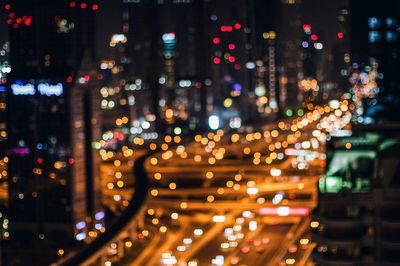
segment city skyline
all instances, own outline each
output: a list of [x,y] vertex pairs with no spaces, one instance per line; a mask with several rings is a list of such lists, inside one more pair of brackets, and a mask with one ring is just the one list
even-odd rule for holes
[[7,1],[0,3],[0,237],[0,265],[217,265],[396,265],[400,262],[399,247],[398,187],[400,178],[400,137],[399,102],[400,2],[393,0],[381,2],[354,0],[327,1],[323,4],[315,0],[121,0],[108,2],[99,0]]

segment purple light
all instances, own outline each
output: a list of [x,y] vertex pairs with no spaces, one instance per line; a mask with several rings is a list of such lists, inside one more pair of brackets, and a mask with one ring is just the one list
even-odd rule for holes
[[30,149],[26,147],[19,147],[11,149],[8,153],[10,154],[23,155],[28,155],[30,153]]
[[79,231],[80,230],[86,227],[86,222],[82,221],[80,223],[79,221],[76,225],[76,227]]
[[308,48],[309,47],[309,43],[307,41],[303,41],[302,44],[303,49],[304,48]]
[[102,220],[104,218],[105,214],[103,211],[101,211],[95,214],[95,219],[98,220]]
[[230,75],[226,75],[225,74],[224,79],[226,82],[231,82],[232,81],[232,77]]
[[233,85],[233,89],[236,91],[241,91],[242,89],[242,85],[239,83],[234,83]]

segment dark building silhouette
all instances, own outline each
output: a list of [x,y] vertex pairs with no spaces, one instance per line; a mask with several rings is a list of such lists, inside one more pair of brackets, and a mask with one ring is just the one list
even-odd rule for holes
[[400,5],[399,1],[393,0],[385,1],[378,4],[373,1],[365,1],[355,0],[350,2],[350,28],[351,38],[350,42],[351,48],[351,60],[355,69],[363,69],[367,66],[367,73],[373,68],[372,64],[377,64],[379,75],[377,80],[379,89],[377,95],[377,99],[366,99],[365,115],[374,119],[375,122],[392,121],[398,121],[398,117],[395,113],[399,110],[400,88],[400,78],[398,74],[398,70],[400,66],[399,53],[400,55],[400,36],[399,32],[400,22]]
[[317,209],[313,213],[310,225],[313,233],[313,240],[318,244],[313,252],[313,258],[317,265],[398,265],[400,261],[400,250],[398,244],[400,240],[399,192],[400,168],[400,143],[398,137],[385,137],[371,132],[349,137],[334,138],[328,145],[327,156],[327,170],[324,177],[319,180],[319,201]]
[[[89,230],[100,230],[103,226],[104,215],[99,202],[100,193],[98,183],[98,154],[92,146],[99,139],[98,88],[96,73],[92,71],[94,26],[93,21],[94,14],[99,8],[98,4],[90,2],[39,1],[12,1],[8,10],[10,33],[10,59],[13,69],[7,80],[7,129],[9,136],[7,142],[9,196],[10,244],[6,250],[6,259],[11,263],[20,249],[29,250],[34,254],[39,254],[52,242],[51,249],[67,247],[76,240],[85,240]],[[55,251],[46,250],[47,254],[57,255]]]

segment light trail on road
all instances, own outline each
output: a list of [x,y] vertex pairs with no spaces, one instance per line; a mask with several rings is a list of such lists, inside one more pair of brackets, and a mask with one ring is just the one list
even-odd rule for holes
[[[193,141],[182,142],[181,137],[165,136],[163,143],[153,143],[149,146],[151,150],[160,150],[145,161],[145,168],[150,179],[149,198],[142,207],[139,215],[133,217],[135,226],[127,233],[125,238],[111,245],[106,255],[101,258],[105,265],[250,265],[292,265],[299,261],[303,265],[309,263],[310,248],[312,248],[308,234],[309,221],[308,216],[317,203],[317,181],[324,168],[325,162],[324,144],[330,133],[348,127],[351,117],[347,100],[333,104],[314,108],[302,116],[289,121],[276,122],[276,127],[268,126],[265,130],[237,133],[226,133],[222,130],[202,135],[196,135]],[[106,160],[115,162],[104,167],[104,175],[115,174],[121,166],[126,170],[126,163],[133,160],[131,154],[127,156],[113,157]],[[107,204],[117,204],[124,201],[110,197]],[[109,188],[109,196],[118,190]],[[141,188],[135,187],[133,191]]]

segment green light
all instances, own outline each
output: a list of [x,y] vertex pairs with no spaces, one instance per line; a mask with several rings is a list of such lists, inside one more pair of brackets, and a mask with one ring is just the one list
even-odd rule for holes
[[342,184],[342,180],[343,181],[341,177],[333,176],[326,176],[325,178],[321,178],[319,182],[319,187],[321,192],[324,193],[337,193],[343,188]]
[[286,115],[289,117],[293,116],[293,110],[291,109],[287,109],[286,111]]
[[304,111],[301,109],[300,108],[297,112],[298,117],[299,116],[303,116],[304,115]]
[[381,150],[385,150],[388,149],[393,146],[397,144],[399,142],[396,140],[392,139],[388,139],[384,141],[379,145],[379,149]]
[[92,145],[93,148],[96,149],[100,149],[101,148],[101,144],[98,142],[93,142]]

